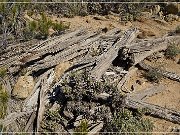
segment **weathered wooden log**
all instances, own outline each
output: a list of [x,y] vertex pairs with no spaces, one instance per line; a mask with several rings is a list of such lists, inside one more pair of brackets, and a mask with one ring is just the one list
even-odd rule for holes
[[139,66],[144,69],[150,71],[148,70],[154,71],[160,74],[165,77],[170,78],[168,79],[174,80],[180,82],[180,75],[179,75],[175,73],[163,70],[162,70],[158,68],[153,67],[144,63],[145,62],[141,62],[140,61]]
[[20,117],[27,115],[33,112],[31,111],[27,111],[29,112],[14,112],[6,116],[5,119],[0,119],[0,123],[5,127],[12,123],[13,122]]
[[47,101],[47,93],[49,90],[49,88],[52,82],[52,77],[53,79],[52,74],[53,76],[52,70],[50,70],[46,72],[42,77],[43,77],[41,83],[41,88],[39,94],[38,101],[36,117],[36,123],[35,121],[36,125],[35,128],[34,128],[36,132],[38,132],[40,128],[40,124],[43,118],[44,113],[45,109],[45,105]]
[[104,123],[102,122],[100,122],[96,124],[91,127],[90,127],[89,131],[90,130],[87,134],[88,135],[94,135],[98,134],[103,127]]
[[32,48],[29,50],[27,50],[28,52],[31,51],[29,52],[36,51],[41,51],[45,49],[47,49],[53,46],[50,45],[53,45],[57,43],[60,43],[61,41],[65,41],[71,38],[76,37],[75,35],[79,35],[77,34],[82,35],[79,33],[84,33],[85,31],[81,28],[72,32],[67,33],[62,35],[47,39],[48,40],[43,41],[38,44],[37,44]]
[[[62,46],[61,42],[67,42],[66,40],[71,38],[74,37],[76,38],[75,34],[76,35],[78,35],[80,33],[86,32],[82,29],[80,29],[73,32],[68,33],[64,35],[62,35],[52,38],[46,40],[34,45],[30,48],[29,48],[23,52],[19,53],[21,52],[16,53],[12,56],[4,59],[2,60],[0,60],[0,67],[2,66],[6,66],[8,67],[12,65],[22,65],[24,62],[24,64],[29,61],[39,58],[43,55],[47,53],[54,52],[55,52],[61,48],[62,48]],[[83,36],[84,38],[84,35]]]
[[30,118],[29,118],[27,123],[26,124],[24,131],[27,132],[32,132],[34,127],[34,123],[36,116],[36,110],[32,112]]
[[102,75],[108,68],[114,59],[118,56],[118,52],[121,47],[125,46],[131,42],[136,36],[136,33],[139,31],[135,28],[134,28],[127,30],[124,34],[109,50],[102,55],[104,56],[102,56],[97,64],[97,65],[91,72],[92,77],[93,77],[98,80],[99,80]]
[[147,88],[144,90],[139,91],[128,94],[128,97],[133,99],[136,100],[145,100],[147,98],[152,96],[165,90],[166,90],[164,86],[160,85],[161,86],[157,85],[159,86],[155,86],[148,88]]
[[125,101],[125,105],[127,108],[140,109],[146,109],[149,113],[150,115],[158,117],[172,122],[180,124],[180,112],[172,110],[167,108],[161,107],[157,105],[152,104],[144,102],[140,100],[135,100],[131,98],[126,98]]
[[[164,50],[166,50],[168,46],[172,44],[176,44],[180,43],[180,36],[168,36],[170,37],[166,37],[155,39],[148,41],[132,44],[129,46],[125,48],[122,48],[127,50],[129,51],[125,51],[128,53],[120,54],[122,56],[120,56],[123,60],[127,60],[130,61],[131,65],[135,65],[143,60],[154,53],[157,52]],[[122,51],[123,53],[123,50]]]
[[54,42],[52,44],[48,44],[47,47],[43,48],[45,47],[40,48],[40,50],[38,50],[35,54],[31,55],[29,55],[25,57],[22,59],[21,60],[24,64],[26,63],[42,57],[44,55],[49,54],[53,54],[62,50],[64,50],[68,48],[68,47],[73,45],[94,35],[96,34],[94,33],[90,33],[88,34],[87,34],[75,36],[73,38],[66,41],[66,40],[64,41],[60,39],[56,41],[52,41]]

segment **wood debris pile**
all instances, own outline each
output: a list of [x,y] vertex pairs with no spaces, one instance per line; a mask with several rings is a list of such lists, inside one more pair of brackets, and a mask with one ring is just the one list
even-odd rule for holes
[[[108,81],[120,90],[126,80],[128,80],[132,73],[137,70],[135,67],[138,63],[145,70],[153,68],[147,65],[143,64],[143,60],[154,53],[164,50],[173,42],[176,43],[180,43],[180,36],[166,36],[162,38],[145,40],[138,42],[136,37],[139,29],[131,28],[123,32],[116,28],[105,33],[101,31],[89,32],[83,28],[72,32],[66,32],[65,34],[42,41],[36,44],[31,45],[23,43],[18,45],[14,45],[8,46],[5,50],[1,51],[0,58],[0,67],[5,67],[8,69],[8,73],[5,79],[0,78],[9,93],[12,93],[13,87],[21,75],[32,76],[35,78],[35,85],[31,93],[25,100],[21,101],[22,105],[19,110],[14,107],[17,103],[16,99],[9,99],[8,104],[10,104],[8,114],[5,118],[0,120],[4,127],[9,128],[13,125],[15,130],[19,129],[17,122],[23,123],[24,131],[29,132],[35,131],[37,132],[42,130],[43,119],[47,114],[48,109],[53,110],[53,108],[62,108],[62,116],[60,117],[61,121],[56,120],[62,127],[61,132],[72,132],[72,127],[75,127],[79,125],[79,121],[84,118],[89,119],[90,133],[98,132],[103,128],[104,118],[111,115],[113,109],[120,107],[123,105],[128,108],[141,109],[146,108],[151,115],[165,119],[176,123],[180,123],[180,112],[175,111],[148,103],[143,99],[146,97],[162,91],[163,87],[157,87],[149,88],[141,93],[136,93],[133,97],[130,93],[124,100],[117,90],[116,92],[111,89],[106,90],[104,86],[99,92],[94,90],[81,92],[76,89],[77,91],[72,92],[71,89],[74,86],[62,90],[63,86],[64,80],[68,80],[71,85],[78,83],[70,77],[74,72],[86,70],[91,78],[94,82],[92,88],[95,88],[97,82]],[[177,74],[160,70],[156,70],[164,76],[174,80],[180,81],[180,77]],[[61,75],[57,75],[56,69],[58,65],[67,62],[69,63]],[[88,101],[82,103],[85,97]],[[81,85],[86,89],[85,83]],[[79,82],[83,83],[82,77]],[[75,124],[72,126],[71,123]],[[95,121],[95,116],[97,117]]]

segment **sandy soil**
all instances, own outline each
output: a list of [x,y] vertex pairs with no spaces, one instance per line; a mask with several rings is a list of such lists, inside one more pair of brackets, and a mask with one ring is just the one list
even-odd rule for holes
[[124,30],[130,27],[137,27],[142,33],[144,30],[144,34],[147,35],[146,37],[155,35],[155,37],[160,37],[175,29],[179,24],[180,26],[180,22],[176,21],[169,23],[163,23],[158,21],[152,20],[146,20],[142,22],[137,21],[133,22],[129,22],[123,23],[119,21],[119,17],[113,16],[114,15],[102,16],[97,16],[97,17],[99,20],[94,19],[94,16],[93,16],[89,15],[91,16],[87,16],[83,17],[77,16],[73,18],[58,18],[54,16],[52,17],[54,21],[61,21],[70,23],[70,27],[71,29],[75,29],[79,27],[83,27],[87,28],[91,30],[95,30],[105,28],[105,27],[109,29],[116,28],[120,28],[118,29]]

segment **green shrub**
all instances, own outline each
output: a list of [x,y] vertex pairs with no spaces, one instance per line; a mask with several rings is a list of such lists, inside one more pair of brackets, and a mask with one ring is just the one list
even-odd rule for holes
[[38,25],[36,21],[33,21],[29,22],[29,30],[33,32],[33,31],[37,30]]
[[63,30],[68,29],[70,25],[69,24],[67,25],[63,24],[63,22],[59,22],[61,23],[53,23],[52,26],[53,30],[57,31],[58,32],[62,31]]
[[157,82],[157,83],[161,80],[163,76],[155,70],[149,70],[148,72],[144,74],[145,77],[148,81],[153,82]]
[[135,134],[137,133],[140,132],[151,132],[153,131],[153,127],[154,127],[152,122],[148,119],[144,119],[142,116],[142,114],[137,112],[138,113],[135,113],[127,109],[122,109],[121,111],[116,113],[112,120],[113,121],[108,122],[106,126],[105,127],[105,131],[108,132],[137,132],[131,134]]
[[28,9],[27,14],[28,16],[32,16],[34,13],[33,9],[29,10]]
[[76,128],[74,132],[75,132],[74,135],[87,135],[88,133],[88,121],[86,120],[82,120],[79,127]]
[[49,29],[52,28],[54,29],[52,30],[54,30],[59,33],[59,32],[69,28],[69,24],[67,25],[66,26],[63,22],[57,23],[58,22],[54,23],[53,23],[51,19],[47,18],[45,14],[43,12],[41,15],[41,19],[40,19],[37,21],[30,21],[27,27],[24,31],[24,36],[25,40],[32,39],[34,37],[38,39],[46,39],[49,35]]
[[3,90],[1,83],[0,85],[0,109],[1,107],[0,115],[0,119],[3,119],[4,118],[6,114],[7,106],[8,99],[9,97],[7,92]]
[[180,26],[177,26],[175,31],[176,33],[180,33]]
[[74,1],[70,1],[75,3],[67,3],[63,5],[66,7],[66,13],[63,15],[66,17],[71,18],[75,16],[84,16],[88,15],[87,10],[87,4],[85,3],[76,3],[78,2],[82,2],[79,0],[75,0],[77,1],[72,0]]
[[5,68],[0,68],[0,77],[3,78],[7,73],[7,69]]
[[176,47],[178,46],[172,45],[168,46],[168,47],[165,52],[165,56],[170,59],[174,59],[180,52],[180,50]]

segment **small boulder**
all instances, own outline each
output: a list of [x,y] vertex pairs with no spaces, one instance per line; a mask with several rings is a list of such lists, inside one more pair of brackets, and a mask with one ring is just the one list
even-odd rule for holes
[[20,78],[19,76],[17,83],[16,83],[12,92],[12,96],[19,99],[24,99],[28,97],[32,91],[34,87],[35,83],[33,77],[31,76],[21,76]]
[[69,69],[71,65],[70,62],[65,62],[61,63],[55,67],[55,81],[57,82],[59,79],[67,69]]
[[156,35],[153,31],[147,30],[142,30],[137,36],[138,38],[143,39],[154,36],[156,36]]
[[54,34],[56,31],[51,28],[50,29],[49,27],[48,32],[50,36]]

